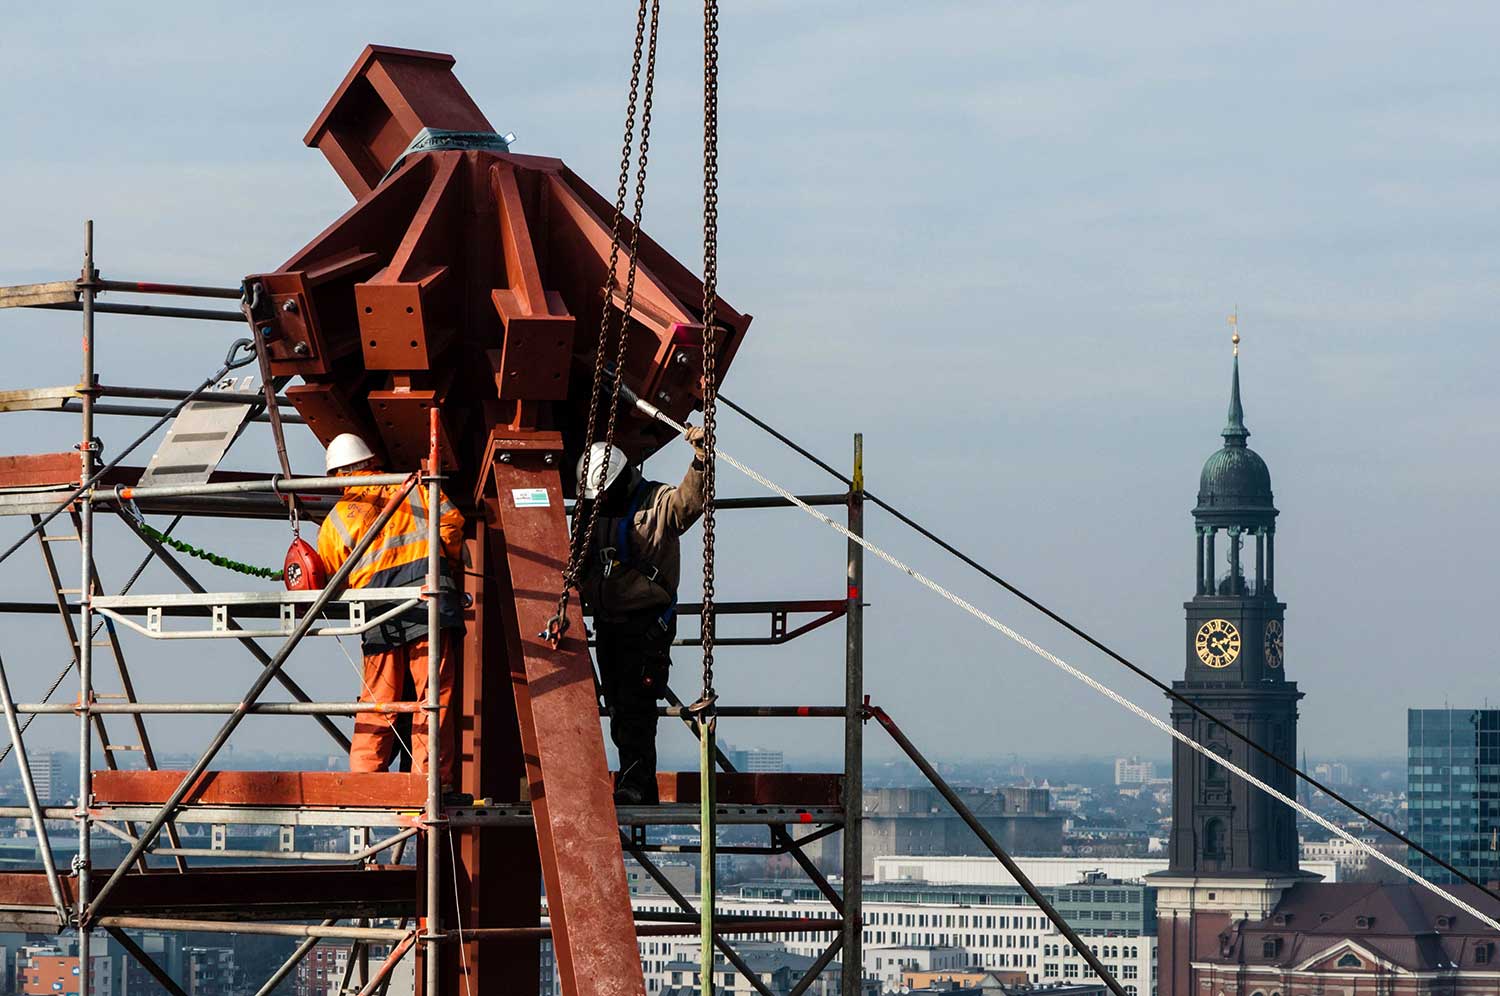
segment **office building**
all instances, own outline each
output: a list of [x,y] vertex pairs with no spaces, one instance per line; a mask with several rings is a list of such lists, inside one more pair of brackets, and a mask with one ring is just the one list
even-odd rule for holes
[[[867,882],[864,889],[864,975],[885,976],[888,959],[904,960],[913,949],[958,950],[967,969],[1021,972],[1033,985],[1091,980],[1091,970],[1017,885],[932,884],[923,881]],[[1121,982],[1129,996],[1151,996],[1156,959],[1155,912],[1150,889],[1141,882],[1121,882],[1100,877],[1063,886],[1042,887],[1043,892]],[[722,916],[791,917],[833,920],[834,916],[821,892],[809,882],[772,881],[745,883],[723,891],[715,905]],[[678,957],[680,941],[644,937],[640,942],[648,992],[654,996],[672,987],[670,964]],[[791,953],[816,958],[833,935],[823,931],[806,931],[785,936],[781,941]],[[678,912],[676,904],[667,898],[638,895],[632,901],[637,912]]]
[[1140,786],[1156,780],[1156,767],[1154,762],[1142,761],[1138,758],[1116,758],[1115,763],[1114,784],[1118,787]]
[[783,751],[752,747],[727,751],[732,764],[740,771],[750,773],[779,773],[785,771]]
[[[883,788],[865,791],[863,805],[864,825],[861,875],[872,876],[877,858],[889,855],[974,855],[986,853],[983,845],[934,788]],[[960,788],[966,804],[1005,850],[1013,854],[1061,854],[1065,818],[1051,809],[1049,790],[1035,787],[1008,787],[992,792]],[[819,840],[805,850],[820,867],[835,874],[842,873],[842,843],[837,835]]]
[[[1478,882],[1500,880],[1500,770],[1500,709],[1409,709],[1408,714],[1408,833],[1417,843]],[[1408,866],[1432,882],[1454,882],[1457,878],[1414,850],[1408,855]]]

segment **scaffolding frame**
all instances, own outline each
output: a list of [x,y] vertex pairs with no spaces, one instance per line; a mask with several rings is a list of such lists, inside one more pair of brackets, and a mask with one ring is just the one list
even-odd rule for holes
[[[104,291],[238,300],[238,289],[170,283],[102,280],[95,265],[92,222],[87,222],[80,279],[0,289],[0,306],[81,312],[83,365],[77,388],[12,390],[0,397],[0,410],[51,410],[80,415],[79,494],[67,507],[81,543],[78,588],[63,588],[44,526],[57,510],[57,495],[35,496],[0,512],[30,515],[52,583],[56,604],[5,602],[0,613],[55,613],[65,622],[79,672],[77,698],[73,703],[15,702],[1,661],[0,692],[27,799],[26,807],[0,807],[0,817],[32,818],[59,929],[73,928],[84,953],[95,928],[129,941],[124,929],[219,931],[395,943],[391,957],[367,986],[380,986],[397,960],[419,942],[426,948],[427,992],[438,991],[436,944],[461,939],[536,940],[550,935],[547,921],[537,928],[442,928],[440,833],[452,829],[530,825],[530,805],[443,807],[435,753],[421,819],[413,821],[401,807],[215,805],[186,800],[241,720],[248,715],[307,715],[319,719],[368,713],[426,713],[430,742],[440,750],[436,680],[425,703],[316,702],[280,671],[294,649],[308,635],[350,635],[425,601],[431,634],[441,632],[437,624],[438,518],[429,516],[429,578],[421,590],[341,593],[340,585],[364,548],[360,546],[322,592],[210,592],[125,510],[127,501],[146,511],[213,517],[226,512],[260,518],[284,515],[284,497],[342,489],[343,480],[280,477],[164,487],[88,486],[99,470],[96,414],[168,418],[190,399],[255,403],[259,393],[102,386],[94,370],[96,315],[113,314],[244,323],[239,311],[98,302]],[[425,838],[426,915],[417,925],[400,929],[101,914],[97,911],[133,867],[145,870],[147,855],[171,856],[178,872],[190,874],[186,858],[247,858],[363,864],[419,835]],[[817,869],[802,847],[838,831],[859,868],[859,821],[844,818],[861,807],[860,765],[847,763],[851,744],[858,753],[866,714],[860,665],[862,548],[850,543],[846,598],[723,603],[718,614],[769,616],[768,636],[723,638],[723,646],[778,646],[844,617],[847,625],[845,703],[834,707],[721,707],[724,716],[843,718],[846,761],[839,805],[716,803],[715,825],[764,825],[770,830],[771,847],[727,848],[726,853],[790,853],[839,912],[840,920],[727,918],[716,923],[714,943],[764,996],[771,995],[725,938],[740,935],[835,930],[838,935],[820,960],[820,969],[842,948],[859,950],[858,874],[846,875],[843,894]],[[153,639],[231,638],[250,648],[262,669],[240,702],[141,702],[134,692],[116,623]],[[166,800],[159,804],[102,804],[94,799],[94,737],[99,737],[108,767],[117,768],[105,717],[126,715],[136,728],[147,770],[158,770],[145,722],[147,715],[221,715],[226,722]],[[177,834],[178,825],[386,828],[389,835],[348,853],[183,848]],[[112,510],[189,590],[187,595],[103,595],[93,543],[97,513]],[[68,713],[79,721],[79,801],[72,807],[43,806],[32,781],[20,717]],[[649,853],[672,849],[646,840],[647,827],[699,826],[698,806],[620,807],[622,848],[675,894]],[[101,701],[93,686],[95,615],[99,615],[124,688],[120,701]],[[76,823],[79,852],[67,876],[54,865],[46,821],[64,818]],[[91,843],[99,831],[130,844],[126,857],[100,885],[92,875]],[[429,460],[422,473],[378,481],[428,488],[430,507],[436,507],[440,480],[435,406]],[[844,505],[854,529],[862,522],[862,491],[806,496],[820,505]],[[643,924],[642,935],[671,936],[696,934],[697,922]],[[355,616],[347,626],[312,625],[336,598]],[[262,703],[257,700],[272,679],[282,680],[297,702]],[[208,615],[211,629],[168,631],[162,619]],[[787,507],[780,499],[721,499],[720,509]],[[121,944],[170,990],[177,986],[137,945]],[[99,397],[178,401],[177,409],[131,404],[99,405]],[[303,944],[267,984],[274,989],[313,945]],[[237,619],[275,614],[275,628],[246,630]],[[661,713],[695,723],[671,691]],[[0,911],[0,921],[37,923],[32,912]],[[254,639],[284,638],[282,648],[268,657]],[[87,957],[81,957],[80,993],[92,991]],[[429,641],[430,673],[436,674],[440,640]],[[699,910],[678,893],[684,915],[696,919]],[[822,826],[799,840],[788,827]],[[859,971],[855,971],[844,991],[858,993]],[[727,773],[736,770],[721,750],[717,762]],[[815,617],[794,627],[787,618],[801,613]],[[365,616],[369,601],[390,603]],[[701,613],[701,606],[682,605],[682,615]],[[268,421],[263,409],[249,419]],[[168,846],[153,843],[165,832]]]
[[[427,577],[422,588],[345,595],[347,574],[400,502],[420,486],[435,510],[443,480],[437,404],[430,409],[429,454],[419,469],[378,479],[400,489],[339,571],[318,593],[210,593],[164,545],[144,530],[132,511],[208,517],[281,518],[293,494],[319,512],[332,505],[326,494],[343,488],[342,479],[243,475],[209,484],[138,487],[107,479],[99,467],[95,415],[150,416],[162,425],[194,398],[256,404],[248,419],[276,422],[274,385],[265,383],[265,394],[227,391],[102,386],[94,369],[95,315],[114,314],[242,323],[242,312],[97,302],[104,291],[238,300],[240,289],[100,279],[93,255],[93,223],[86,223],[82,275],[73,281],[0,288],[0,306],[75,311],[82,315],[83,364],[78,387],[0,392],[0,410],[54,410],[81,415],[77,490],[58,505],[59,492],[0,492],[0,515],[30,515],[55,596],[52,603],[0,602],[0,613],[59,614],[75,650],[79,690],[75,703],[15,702],[0,659],[0,701],[20,769],[26,807],[0,807],[0,817],[32,819],[48,893],[46,904],[0,905],[0,921],[21,929],[76,929],[80,941],[80,994],[90,996],[89,934],[103,928],[171,992],[181,988],[122,931],[129,929],[266,934],[303,940],[258,992],[269,994],[321,939],[349,940],[363,993],[383,992],[399,960],[420,947],[424,954],[424,993],[439,993],[439,945],[480,939],[535,943],[550,936],[550,920],[535,927],[443,927],[442,834],[488,827],[532,825],[530,804],[444,806],[440,782],[439,685],[430,680],[426,702],[317,702],[283,671],[284,664],[332,603],[341,602],[362,619],[367,600],[394,601],[386,616],[425,603],[429,629],[429,675],[437,675],[442,639],[438,616],[440,551],[438,515],[428,515]],[[778,646],[843,618],[845,622],[843,702],[837,705],[719,705],[722,717],[838,719],[843,724],[843,766],[835,800],[714,800],[707,821],[696,803],[617,808],[621,846],[682,910],[637,926],[637,936],[693,936],[711,921],[713,946],[763,996],[773,995],[728,941],[733,937],[826,931],[834,934],[792,994],[801,996],[839,956],[842,960],[841,994],[860,996],[862,977],[863,725],[876,719],[1117,996],[1124,991],[888,715],[863,692],[864,549],[852,539],[847,542],[843,598],[719,603],[717,614],[770,616],[767,636],[719,638],[719,646]],[[396,801],[322,804],[203,797],[213,759],[247,715],[307,715],[322,725],[343,751],[350,741],[329,717],[372,713],[425,713],[431,755],[422,793]],[[216,918],[208,906],[195,917],[140,916],[99,909],[122,884],[148,877],[158,884],[214,872],[187,859],[257,857],[276,862],[372,867],[378,855],[395,850],[394,870],[410,841],[423,842],[417,865],[426,898],[418,918],[404,901],[398,928],[371,927],[369,919],[391,915],[394,902],[384,895],[356,895],[320,924],[273,922],[309,918],[307,908],[274,896],[280,877],[265,886],[250,919]],[[770,845],[718,847],[721,854],[789,854],[836,912],[835,919],[713,917],[714,891],[700,897],[701,909],[671,883],[651,853],[692,853],[715,844],[718,825],[766,825]],[[212,629],[182,636],[237,640],[261,669],[239,702],[138,702],[114,623],[160,639],[164,616],[209,616]],[[108,768],[117,767],[105,717],[130,716],[147,770],[158,771],[144,717],[168,714],[224,715],[219,732],[163,801],[98,801],[92,739],[99,736]],[[99,585],[94,549],[95,516],[111,510],[191,593],[185,596],[106,596]],[[20,716],[67,713],[78,718],[79,799],[73,808],[42,806],[32,778]],[[207,824],[221,831],[231,824],[283,827],[336,826],[350,829],[349,853],[184,848],[176,827]],[[845,492],[799,496],[809,506],[844,506],[851,535],[864,536],[863,443],[854,435],[852,476]],[[62,511],[70,512],[80,546],[79,587],[63,589],[44,526]],[[98,630],[103,628],[122,683],[119,701],[102,701],[93,684],[93,651]],[[127,842],[128,854],[96,889],[90,845],[96,830]],[[73,820],[79,849],[67,878],[54,864],[47,820]],[[841,833],[843,875],[837,889],[803,850],[833,833]],[[699,826],[699,846],[652,844],[645,832],[651,826]],[[791,501],[775,497],[719,499],[719,510],[792,508]],[[696,718],[669,687],[659,715],[680,718],[697,739]],[[244,630],[232,616],[274,617],[276,630]],[[368,971],[368,943],[394,945],[380,969]],[[175,407],[97,404],[99,397],[178,402]],[[281,683],[295,702],[259,702],[272,679]],[[152,854],[173,859],[173,869],[142,875]],[[734,776],[734,764],[715,744],[717,769]],[[255,640],[284,637],[281,649],[269,655]],[[325,626],[327,636],[356,630],[351,627]],[[788,616],[804,614],[812,620],[792,627]],[[701,606],[682,605],[684,616],[701,612]],[[379,840],[368,839],[376,828],[391,831]],[[798,838],[791,827],[813,828]],[[144,628],[130,617],[147,614]]]

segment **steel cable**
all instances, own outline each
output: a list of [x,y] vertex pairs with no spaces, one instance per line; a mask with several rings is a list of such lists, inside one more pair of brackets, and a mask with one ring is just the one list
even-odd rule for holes
[[[1145,680],[1176,702],[1188,708],[1200,717],[1215,723],[1236,739],[1335,802],[1491,898],[1500,901],[1500,893],[1450,864],[1367,810],[1254,740],[1224,720],[1188,699],[1176,690],[1072,622],[1016,586],[873,493],[864,491],[865,499],[889,513],[896,519],[1088,644]],[[770,425],[721,394],[720,400],[750,422],[844,484],[852,486],[851,479]]]
[[[721,450],[717,455],[749,478],[782,498],[977,619],[1087,686],[1156,727],[1210,761],[1217,764],[1403,876],[1499,931],[1500,921],[1438,886],[1249,772],[1245,769],[1188,736],[1115,690],[1075,667],[930,578],[811,506],[783,487]],[[679,432],[686,432],[686,427],[653,407],[638,401],[636,405]]]
[[29,539],[41,530],[56,517],[72,505],[75,500],[91,488],[106,474],[112,470],[160,428],[175,417],[200,394],[216,383],[231,370],[245,365],[254,360],[254,354],[238,360],[235,355],[241,349],[254,350],[250,339],[239,339],[232,344],[221,369],[203,382],[157,420],[133,441],[115,458],[92,475],[50,511],[0,555],[0,562],[4,562]]

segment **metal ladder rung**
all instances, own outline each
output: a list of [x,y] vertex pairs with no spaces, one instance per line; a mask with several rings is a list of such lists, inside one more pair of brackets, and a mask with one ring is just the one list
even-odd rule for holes
[[56,535],[44,535],[41,537],[42,541],[47,543],[66,542],[80,542],[80,537],[75,534],[58,534]]
[[95,692],[95,699],[126,700],[128,697],[123,693],[113,693]]
[[82,594],[82,588],[57,588],[57,593],[61,595],[78,595]]
[[143,752],[144,748],[140,745],[107,745],[102,748],[106,751],[113,752]]

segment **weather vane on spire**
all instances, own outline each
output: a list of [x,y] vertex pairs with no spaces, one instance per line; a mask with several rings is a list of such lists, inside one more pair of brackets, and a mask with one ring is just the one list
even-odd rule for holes
[[1228,323],[1232,330],[1231,340],[1233,345],[1233,355],[1237,358],[1239,349],[1240,337],[1238,330],[1238,321],[1237,304],[1234,311],[1228,319]]

